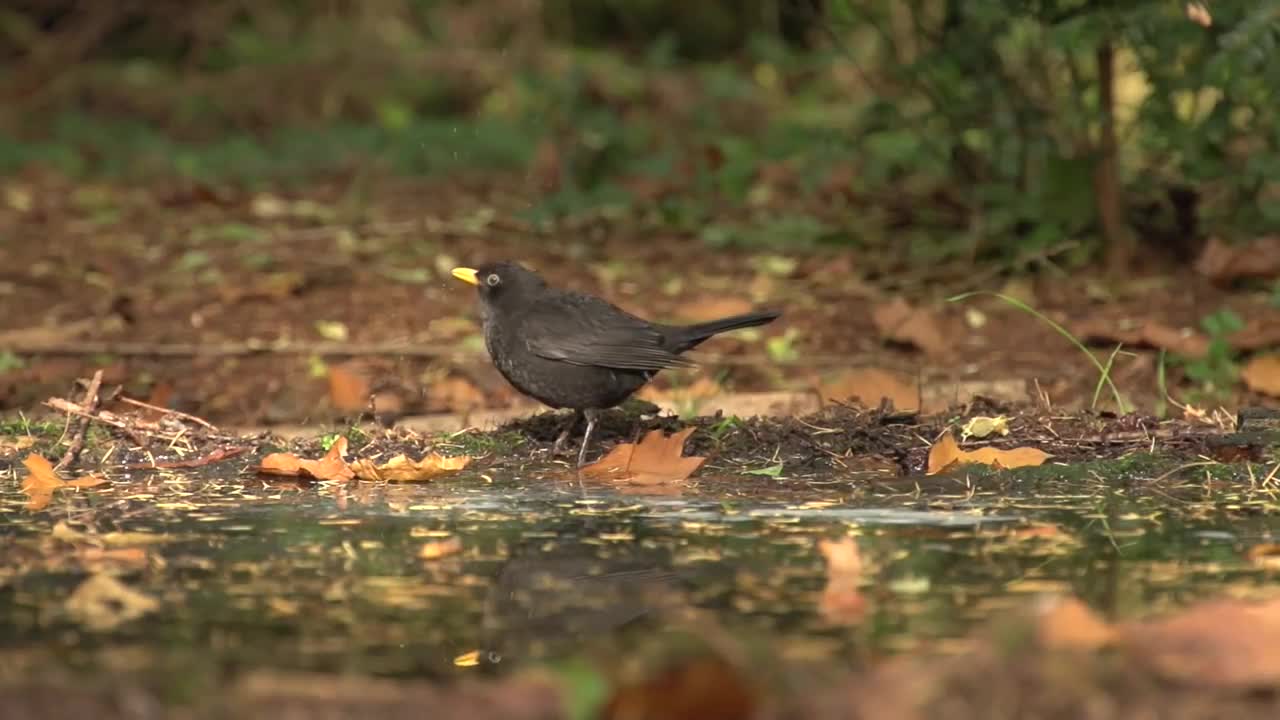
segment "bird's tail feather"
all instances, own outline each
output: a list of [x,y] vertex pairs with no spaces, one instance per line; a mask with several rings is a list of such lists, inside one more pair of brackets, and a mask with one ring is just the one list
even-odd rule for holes
[[703,341],[715,335],[729,331],[763,325],[773,321],[781,315],[781,311],[767,310],[742,314],[698,324],[674,328],[673,335],[680,352],[695,347]]

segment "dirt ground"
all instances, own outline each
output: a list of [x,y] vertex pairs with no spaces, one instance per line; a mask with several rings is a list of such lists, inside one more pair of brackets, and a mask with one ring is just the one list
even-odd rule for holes
[[[0,375],[0,410],[38,411],[39,402],[98,369],[132,396],[234,426],[316,422],[360,415],[375,394],[378,409],[397,416],[523,406],[483,355],[472,291],[448,276],[450,267],[513,257],[542,271],[552,283],[603,294],[627,309],[655,319],[694,320],[760,306],[782,307],[785,316],[757,333],[730,334],[704,346],[701,370],[660,375],[647,397],[676,399],[770,390],[831,395],[849,368],[881,368],[962,405],[974,392],[1065,409],[1089,404],[1097,383],[1097,368],[1043,321],[989,297],[947,304],[945,297],[973,289],[999,290],[1020,298],[1085,339],[1133,320],[1193,332],[1206,314],[1229,307],[1256,328],[1280,328],[1280,313],[1264,291],[1226,291],[1188,268],[1164,268],[1148,276],[1109,281],[1096,273],[1010,277],[994,267],[888,267],[875,251],[833,250],[782,255],[717,250],[669,230],[602,218],[567,223],[550,233],[521,218],[531,196],[519,177],[378,182],[360,203],[351,202],[341,179],[288,193],[202,187],[75,186],[55,177],[33,176],[7,181],[8,202],[0,208],[0,295],[0,348],[11,352]],[[1158,353],[1131,330],[1110,375],[1131,404],[1150,412],[1160,401]],[[1176,398],[1194,394],[1201,385],[1169,362],[1164,378]],[[898,305],[901,330],[887,326],[881,311]],[[1236,391],[1213,401],[1258,402],[1263,399]],[[1093,352],[1104,363],[1115,344],[1102,337]]]

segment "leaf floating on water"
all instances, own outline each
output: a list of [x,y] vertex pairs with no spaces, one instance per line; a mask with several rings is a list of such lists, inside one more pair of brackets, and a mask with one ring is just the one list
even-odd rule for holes
[[79,585],[67,600],[65,606],[69,615],[78,622],[92,630],[105,631],[159,609],[159,602],[153,598],[128,587],[109,575],[99,573],[92,576]]
[[22,482],[22,491],[31,498],[25,508],[32,510],[40,510],[47,506],[56,490],[67,488],[90,488],[110,483],[105,477],[90,475],[67,481],[62,480],[56,473],[52,464],[40,454],[30,454],[22,462],[30,473]]
[[463,469],[471,462],[472,458],[468,456],[443,456],[437,453],[432,453],[415,462],[403,454],[396,455],[381,466],[368,459],[358,459],[350,465],[355,477],[364,480],[394,482],[421,482],[430,480],[438,476]]
[[345,436],[339,436],[324,457],[318,460],[303,459],[292,453],[275,453],[265,456],[257,469],[257,473],[295,477],[307,477],[324,481],[329,480],[344,481],[352,479],[354,473],[342,457],[347,450],[348,442]]
[[817,548],[827,562],[827,582],[819,603],[819,609],[825,619],[836,624],[853,624],[863,620],[867,610],[867,600],[858,588],[863,579],[865,565],[856,541],[852,538],[844,538],[838,541],[820,540]]
[[927,475],[933,475],[957,465],[970,464],[982,464],[1002,469],[1012,469],[1022,467],[1032,467],[1042,465],[1051,455],[1037,448],[1023,447],[1008,449],[985,447],[970,451],[962,450],[949,432],[934,444],[929,453]]
[[636,484],[658,484],[685,480],[701,467],[707,458],[696,456],[683,456],[684,443],[697,428],[689,427],[669,436],[664,436],[661,430],[654,430],[645,435],[638,444],[622,443],[616,446],[606,455],[596,462],[582,468],[583,473],[592,477],[629,481]]

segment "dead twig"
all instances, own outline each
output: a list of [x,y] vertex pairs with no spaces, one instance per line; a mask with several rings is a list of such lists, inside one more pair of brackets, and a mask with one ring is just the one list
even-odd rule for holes
[[139,463],[124,465],[125,469],[134,470],[189,468],[201,467],[235,457],[246,452],[251,448],[245,446],[220,448],[198,458],[163,462]]
[[210,430],[217,432],[218,428],[202,418],[175,410],[169,409],[154,405],[122,395],[117,399],[128,404],[187,420],[202,426]]
[[55,470],[67,468],[77,461],[83,449],[89,426],[95,418],[94,414],[99,403],[99,393],[103,377],[103,370],[96,370],[89,384],[82,402],[78,407],[85,411],[81,413],[75,413],[78,417],[77,425],[66,451],[55,467]]

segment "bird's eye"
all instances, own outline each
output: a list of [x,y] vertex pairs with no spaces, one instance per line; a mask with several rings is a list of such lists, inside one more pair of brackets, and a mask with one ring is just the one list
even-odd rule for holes
[[501,654],[495,651],[488,651],[486,659],[491,663],[495,664],[499,663],[503,659]]
[[496,274],[489,274],[486,279],[486,284],[491,287],[499,285],[502,279]]

